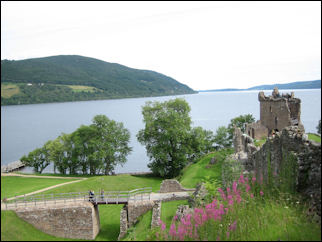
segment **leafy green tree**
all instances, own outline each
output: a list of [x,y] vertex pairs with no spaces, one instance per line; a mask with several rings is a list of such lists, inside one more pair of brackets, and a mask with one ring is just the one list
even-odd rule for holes
[[253,114],[247,114],[245,115],[241,115],[232,119],[231,120],[228,126],[229,137],[231,140],[233,139],[234,125],[239,128],[240,128],[243,134],[245,131],[245,126],[248,122],[249,123],[255,122],[255,118],[251,115]]
[[81,170],[83,174],[88,174],[88,170],[92,171],[90,172],[94,174],[95,174],[100,167],[96,165],[91,155],[93,153],[94,147],[93,140],[95,136],[96,132],[95,128],[91,126],[87,126],[83,125],[82,126],[72,133],[72,139],[74,142],[74,151]]
[[227,128],[224,126],[220,126],[216,131],[216,132],[215,136],[214,141],[216,144],[216,149],[219,149],[231,147],[232,143],[232,140],[229,135],[228,128]]
[[48,147],[46,144],[44,147],[35,149],[28,154],[28,156],[24,156],[20,159],[23,164],[27,166],[33,167],[35,172],[38,173],[42,173],[45,168],[50,164],[49,158]]
[[189,115],[190,109],[189,105],[185,100],[177,98],[177,99],[166,101],[162,103],[158,102],[147,102],[142,111],[145,125],[145,128],[139,131],[137,138],[141,144],[146,146],[147,153],[151,161],[148,166],[154,174],[163,177],[174,177],[178,175],[187,162],[187,159],[191,152],[190,143],[190,131],[191,119]]
[[202,129],[202,127],[196,127],[191,129],[190,134],[191,144],[190,142],[191,154],[190,161],[194,161],[214,149],[213,145],[214,141],[214,135],[212,131]]
[[317,133],[320,134],[321,134],[321,121],[320,119],[317,127],[316,126],[317,130]]
[[62,135],[58,137],[59,141],[62,143],[63,147],[63,156],[62,158],[63,166],[68,168],[69,172],[69,174],[77,174],[77,171],[79,167],[79,162],[78,162],[75,150],[75,146],[74,142],[72,138],[72,134],[68,134],[62,133]]
[[54,161],[53,162],[54,167],[54,171],[56,174],[56,169],[58,169],[59,173],[64,174],[66,174],[67,170],[67,164],[64,163],[64,147],[62,143],[60,142],[60,138],[57,138],[51,142],[48,147],[49,148],[49,152],[50,160]]
[[127,155],[133,150],[128,145],[130,138],[130,133],[125,127],[124,129],[123,123],[119,123],[113,120],[111,120],[104,115],[96,115],[93,119],[93,124],[90,126],[95,129],[95,136],[92,140],[92,144],[94,148],[92,158],[98,161],[101,161],[104,166],[104,171],[105,175],[109,174],[110,172],[114,172],[115,167],[118,163],[122,166],[125,164]]

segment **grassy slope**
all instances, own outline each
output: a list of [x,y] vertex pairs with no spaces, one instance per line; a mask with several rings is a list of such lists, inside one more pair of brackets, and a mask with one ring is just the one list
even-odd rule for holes
[[[214,178],[220,183],[221,179],[221,165],[223,160],[226,156],[227,155],[232,153],[232,149],[227,151],[222,151],[209,154],[202,158],[200,161],[189,166],[184,169],[184,173],[180,180],[180,183],[185,187],[190,188],[194,188],[197,184],[197,183],[202,181],[202,179],[208,176]],[[209,163],[212,157],[216,157],[217,163],[209,168],[205,168]]]
[[3,197],[9,198],[17,195],[21,195],[35,191],[41,189],[55,185],[67,182],[74,181],[70,179],[62,179],[40,178],[18,177],[14,177],[16,176],[8,177],[10,176],[4,177],[2,175],[1,180],[1,199],[5,198]]

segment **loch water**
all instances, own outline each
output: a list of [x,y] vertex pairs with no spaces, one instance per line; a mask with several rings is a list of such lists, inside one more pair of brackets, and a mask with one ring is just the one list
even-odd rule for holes
[[[178,97],[186,100],[189,104],[191,108],[190,115],[193,123],[192,127],[200,126],[206,129],[211,130],[215,133],[218,126],[227,126],[232,118],[236,117],[242,114],[251,114],[258,120],[260,114],[258,96],[258,90],[252,91],[210,92],[204,92],[196,94],[173,96],[138,98],[86,101],[58,103],[40,104],[1,106],[1,166],[20,159],[23,155],[27,155],[31,151],[42,146],[49,140],[53,140],[62,133],[70,133],[74,131],[83,124],[89,125],[95,115],[102,114],[118,122],[123,122],[124,126],[131,132],[130,146],[134,148],[132,152],[128,157],[128,162],[122,167],[117,165],[116,173],[137,172],[145,172],[150,170],[147,166],[149,162],[145,148],[136,140],[136,135],[140,129],[144,128],[143,117],[141,112],[142,108],[146,101],[163,101],[173,99]],[[280,93],[288,93],[294,91],[295,97],[301,99],[301,119],[306,132],[316,132],[316,127],[321,117],[321,89],[295,89],[295,90],[280,90]],[[49,166],[43,171],[49,173],[53,172],[53,166]],[[271,95],[272,90],[264,90],[265,95]],[[26,168],[23,172],[31,172],[31,168]]]

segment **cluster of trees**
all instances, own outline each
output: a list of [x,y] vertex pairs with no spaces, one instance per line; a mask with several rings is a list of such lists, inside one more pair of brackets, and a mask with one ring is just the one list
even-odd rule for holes
[[[145,127],[138,132],[137,138],[140,143],[145,146],[150,160],[148,166],[155,175],[160,177],[171,178],[178,176],[183,168],[190,162],[194,162],[202,156],[213,150],[232,146],[232,140],[233,126],[235,125],[244,131],[245,123],[254,121],[253,115],[242,115],[231,120],[227,128],[222,126],[217,129],[216,135],[211,131],[205,130],[201,127],[191,127],[192,122],[189,115],[190,107],[188,103],[183,99],[178,98],[176,99],[163,102],[148,102],[143,106],[142,111]],[[20,159],[25,165],[34,167],[35,171],[40,173],[52,162],[54,165],[54,170],[64,174],[68,173],[73,174],[80,173],[93,175],[102,173],[107,174],[113,173],[117,164],[123,165],[126,161],[126,156],[131,152],[132,148],[128,145],[130,137],[129,131],[123,127],[123,123],[118,123],[109,119],[103,115],[96,115],[93,120],[93,124],[87,126],[83,125],[71,134],[63,134],[53,141],[48,141],[42,148],[36,149],[28,154],[28,156],[24,156]]]
[[117,164],[123,165],[126,161],[126,156],[131,152],[132,148],[128,146],[130,135],[129,131],[122,124],[109,119],[104,115],[98,115],[93,118],[93,124],[89,125],[90,126],[83,125],[71,134],[63,134],[56,139],[48,142],[41,148],[36,149],[20,159],[25,165],[33,167],[35,171],[40,173],[52,162],[54,166],[54,171],[58,170],[62,174],[76,174],[80,172],[83,174],[89,174],[93,175],[103,173],[107,175],[113,172]]

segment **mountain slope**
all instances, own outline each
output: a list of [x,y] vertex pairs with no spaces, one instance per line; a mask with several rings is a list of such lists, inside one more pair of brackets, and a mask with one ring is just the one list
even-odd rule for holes
[[[92,58],[74,55],[62,55],[49,57],[21,60],[17,61],[1,60],[1,84],[16,84],[21,92],[8,98],[1,97],[1,104],[11,104],[9,99],[13,100],[17,103],[33,103],[59,101],[69,101],[99,99],[131,97],[158,96],[194,93],[194,91],[187,86],[178,82],[172,78],[162,74],[153,71],[130,68],[119,64],[107,62]],[[69,85],[78,85],[90,87],[94,87],[94,91],[88,92],[75,92]],[[35,98],[29,94],[28,89],[36,89],[32,91],[39,97]],[[56,98],[43,98],[51,93],[56,93]],[[66,92],[66,95],[58,95],[61,96],[57,101],[57,93]]]

